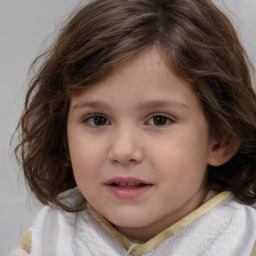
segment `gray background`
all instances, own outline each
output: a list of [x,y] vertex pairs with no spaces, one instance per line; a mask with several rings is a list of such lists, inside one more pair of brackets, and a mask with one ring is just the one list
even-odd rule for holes
[[[30,196],[26,193],[26,189],[22,177],[18,175],[19,169],[12,153],[13,145],[10,145],[10,140],[16,126],[22,108],[27,71],[32,61],[42,47],[44,41],[44,48],[50,40],[48,36],[54,32],[70,11],[74,9],[79,3],[85,3],[88,1],[68,0],[0,0],[0,84],[1,88],[0,97],[0,116],[1,120],[0,131],[0,218],[0,256],[8,254],[11,249],[18,246],[20,234],[32,225],[36,213],[41,206]],[[253,63],[256,65],[256,0],[214,0],[224,11],[228,13],[235,25]]]

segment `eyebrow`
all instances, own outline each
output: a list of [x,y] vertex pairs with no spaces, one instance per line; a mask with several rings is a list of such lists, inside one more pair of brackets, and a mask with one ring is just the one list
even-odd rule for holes
[[73,106],[73,109],[88,108],[86,107],[95,108],[101,108],[106,109],[104,108],[109,108],[108,104],[104,103],[105,102],[96,101],[93,101],[89,102],[84,102],[78,103]]
[[141,107],[146,108],[153,108],[168,107],[182,109],[188,109],[188,106],[186,104],[179,102],[175,101],[161,100],[158,100],[154,101],[142,102]]
[[[138,105],[138,107],[147,109],[148,108],[155,108],[168,107],[180,109],[188,109],[188,107],[186,104],[179,102],[175,101],[161,100],[154,100],[152,101],[145,101]],[[86,102],[80,102],[74,105],[73,107],[74,111],[76,109],[85,108],[89,108],[108,109],[112,107],[107,104],[107,103],[100,101],[90,101]]]

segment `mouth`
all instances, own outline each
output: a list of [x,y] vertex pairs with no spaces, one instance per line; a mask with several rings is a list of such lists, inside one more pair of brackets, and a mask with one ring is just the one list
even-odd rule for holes
[[136,182],[132,183],[128,183],[118,182],[114,182],[110,184],[111,186],[123,188],[136,188],[145,186],[148,184],[142,183],[134,183]]
[[130,199],[135,198],[140,196],[150,189],[153,185],[154,184],[134,178],[128,178],[118,177],[110,180],[105,183],[104,185],[106,185],[109,190],[116,196],[119,198],[126,199]]
[[114,187],[129,188],[136,188],[145,186],[149,185],[153,185],[152,184],[142,180],[136,178],[130,177],[116,177],[106,182],[105,185],[114,186]]

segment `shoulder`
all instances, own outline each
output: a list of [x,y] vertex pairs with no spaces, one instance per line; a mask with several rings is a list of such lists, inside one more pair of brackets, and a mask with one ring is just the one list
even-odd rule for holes
[[[32,243],[31,250],[33,255],[72,255],[72,247],[74,242],[76,242],[78,231],[84,227],[85,223],[90,223],[88,216],[87,211],[75,212],[68,212],[64,210],[56,208],[52,208],[48,206],[44,206],[39,212],[35,220],[32,230]],[[89,224],[86,226],[90,226]]]
[[58,233],[55,231],[61,228],[60,226],[72,226],[73,222],[77,219],[75,215],[77,213],[70,213],[60,209],[54,209],[48,206],[44,206],[38,213],[35,220],[33,227],[29,229],[21,235],[20,240],[20,247],[16,249],[11,252],[10,256],[29,256],[31,252],[32,247],[41,243],[38,239],[42,239],[42,241],[44,237],[52,237],[53,234]]
[[68,212],[64,210],[56,208],[52,208],[48,206],[44,206],[39,212],[35,220],[33,227],[33,238],[36,237],[41,237],[39,238],[48,237],[52,237],[52,234],[57,234],[62,230],[67,230],[70,232],[74,226],[76,222],[78,214],[77,212]]
[[[211,210],[204,215],[202,215],[199,221],[193,223],[190,227],[200,227],[200,235],[203,232],[204,239],[208,239],[207,241],[211,241],[207,238],[212,238],[210,234],[214,235],[216,242],[215,246],[212,242],[211,248],[214,250],[219,250],[216,246],[217,244],[222,246],[226,251],[230,253],[230,248],[236,248],[237,252],[231,252],[235,255],[251,255],[254,246],[256,241],[256,209],[250,206],[242,204],[238,202],[234,195],[230,194],[226,199],[221,202],[218,201]],[[217,201],[213,197],[213,201]],[[219,253],[214,255],[220,255]],[[209,200],[208,204],[211,203]]]
[[215,211],[220,213],[220,217],[226,218],[228,222],[242,232],[243,231],[246,237],[254,243],[256,242],[256,210],[254,207],[247,205],[242,204],[234,197],[230,197],[224,204],[220,206],[219,211]]
[[232,200],[228,201],[224,208],[227,210],[225,211],[229,211],[239,215],[244,216],[244,219],[245,221],[253,223],[255,226],[256,224],[256,210],[254,207],[247,205],[242,204],[238,202],[235,198],[232,198]]
[[46,230],[49,226],[52,230],[55,226],[57,229],[58,225],[64,226],[62,225],[68,226],[72,226],[74,223],[76,219],[79,214],[79,212],[68,212],[62,209],[49,207],[50,206],[44,206],[39,212],[36,217],[33,228],[33,234],[37,228],[44,229]]
[[238,202],[237,202],[235,198],[234,198],[228,202],[224,208],[226,208],[225,214],[229,214],[230,221],[234,226],[234,228],[238,230],[232,234],[236,234],[238,231],[241,235],[242,233],[241,241],[244,240],[244,242],[243,246],[247,246],[244,244],[248,244],[248,247],[251,248],[251,252],[250,256],[256,256],[256,210],[254,207],[242,204]]

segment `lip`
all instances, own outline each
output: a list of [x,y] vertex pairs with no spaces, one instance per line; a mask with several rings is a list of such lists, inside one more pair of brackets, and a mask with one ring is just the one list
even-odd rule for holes
[[[136,198],[147,192],[153,185],[153,184],[147,182],[136,178],[130,177],[116,177],[114,178],[109,180],[105,183],[104,184],[112,194],[121,199],[131,199]],[[137,184],[140,186],[136,187],[121,187],[113,185],[115,184],[121,184],[119,183],[130,184]]]

